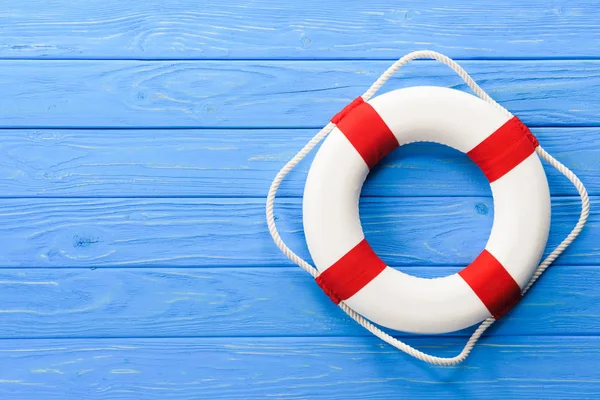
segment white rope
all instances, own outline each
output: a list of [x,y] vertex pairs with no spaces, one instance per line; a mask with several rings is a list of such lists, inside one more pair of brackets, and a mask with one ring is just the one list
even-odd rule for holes
[[[328,124],[314,136],[278,173],[272,183],[267,197],[266,208],[266,217],[270,233],[279,249],[290,259],[306,271],[314,278],[319,277],[319,271],[292,251],[283,241],[276,227],[274,216],[274,202],[277,191],[284,177],[320,142],[328,135],[335,126],[332,122]],[[496,320],[491,317],[483,321],[471,336],[460,353],[453,357],[436,357],[420,351],[401,341],[387,334],[355,311],[342,301],[338,305],[345,313],[378,338],[413,357],[431,364],[442,365],[455,365],[465,360],[480,337]],[[581,198],[582,206],[578,222],[566,238],[543,260],[522,292],[523,295],[530,289],[533,284],[559,255],[572,243],[582,230],[587,220],[589,214],[590,204],[587,192],[583,184],[575,174],[545,151],[542,147],[538,146],[535,150],[539,156],[568,178],[578,191]],[[361,97],[367,102],[387,81],[397,70],[409,62],[416,59],[434,59],[446,65],[458,74],[477,96],[501,110],[509,117],[513,117],[511,113],[496,102],[482,89],[477,84],[462,67],[448,57],[433,51],[416,51],[406,55],[397,61],[380,76]]]

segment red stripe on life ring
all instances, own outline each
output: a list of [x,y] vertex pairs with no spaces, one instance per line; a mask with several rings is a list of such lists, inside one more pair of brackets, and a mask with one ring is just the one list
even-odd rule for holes
[[364,160],[369,169],[376,165],[379,161],[396,148],[399,144],[395,136],[374,108],[360,97],[351,103],[339,113],[330,120],[337,125],[337,126]]
[[529,130],[517,117],[513,117],[478,145],[466,154],[481,168],[490,183],[500,178],[518,165],[533,153],[539,144],[537,140]]
[[324,271],[316,278],[316,282],[331,299],[336,304],[351,297],[360,290],[382,272],[386,268],[386,264],[379,258],[365,239],[362,241],[336,262],[330,267]]
[[497,320],[512,308],[521,299],[521,291],[519,285],[496,258],[485,249],[471,264],[459,272],[459,274],[471,288],[487,308],[492,316]]

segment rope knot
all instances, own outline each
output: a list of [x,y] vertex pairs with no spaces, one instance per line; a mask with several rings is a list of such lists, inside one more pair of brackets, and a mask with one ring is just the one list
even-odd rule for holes
[[364,99],[360,96],[359,96],[346,106],[339,112],[331,118],[331,122],[337,125],[345,116],[349,114],[351,110],[355,108],[364,103]]
[[515,121],[516,119],[517,124],[523,133],[532,144],[534,148],[538,147],[539,143],[536,137],[532,134],[530,130],[519,118],[515,116]]
[[332,290],[325,282],[325,281],[322,277],[322,275],[319,275],[315,280],[318,285],[323,291],[336,305],[340,303],[341,299],[339,295]]

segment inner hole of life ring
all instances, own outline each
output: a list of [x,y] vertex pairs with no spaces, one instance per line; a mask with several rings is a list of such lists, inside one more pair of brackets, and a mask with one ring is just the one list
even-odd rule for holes
[[484,248],[490,235],[493,221],[493,200],[490,185],[483,173],[464,153],[447,146],[435,143],[413,143],[398,147],[371,170],[362,189],[359,208],[361,222],[365,237],[375,252],[386,264],[410,275],[427,278],[443,277],[457,272],[472,262]]

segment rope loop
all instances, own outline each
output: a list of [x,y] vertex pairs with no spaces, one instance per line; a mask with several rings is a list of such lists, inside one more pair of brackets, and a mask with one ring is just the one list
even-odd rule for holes
[[[460,65],[450,58],[437,52],[424,50],[412,52],[402,57],[389,67],[369,88],[366,92],[347,106],[331,120],[342,117],[352,108],[363,101],[368,101],[391,77],[400,68],[415,59],[431,59],[436,60],[452,69],[471,89],[478,97],[502,111],[509,118],[514,117],[511,113],[491,98],[472,78]],[[274,216],[274,204],[277,191],[284,177],[331,132],[335,126],[335,122],[330,122],[323,128],[278,172],[271,185],[268,194],[266,204],[266,217],[269,231],[275,243],[286,257],[298,265],[307,272],[315,279],[319,277],[319,271],[291,250],[283,241],[276,227]],[[341,301],[338,305],[346,314],[374,335],[383,341],[413,357],[431,364],[446,366],[459,364],[467,358],[476,343],[483,334],[495,321],[493,317],[488,318],[481,323],[468,340],[460,353],[453,357],[436,357],[423,352],[387,334]],[[543,273],[576,238],[580,233],[588,219],[590,208],[590,201],[585,187],[576,175],[542,148],[538,146],[535,151],[539,156],[564,175],[576,188],[581,199],[582,206],[578,221],[572,230],[560,244],[542,261],[525,287],[522,291],[523,295],[527,292]]]

